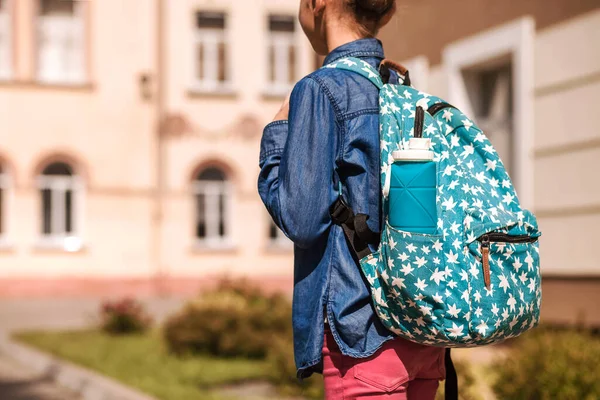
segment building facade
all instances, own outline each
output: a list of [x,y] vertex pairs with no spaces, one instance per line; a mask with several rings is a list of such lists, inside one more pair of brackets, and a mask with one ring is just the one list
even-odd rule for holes
[[[315,69],[315,58],[296,21],[297,0],[0,0],[0,291],[20,291],[29,282],[46,281],[56,285],[72,282],[105,280],[108,286],[127,280],[201,280],[226,273],[266,279],[281,279],[291,286],[292,247],[270,221],[256,193],[257,164],[262,127],[269,122],[295,81]],[[536,211],[543,233],[544,309],[557,320],[592,319],[600,323],[599,311],[571,307],[564,302],[565,290],[573,299],[568,304],[596,304],[600,291],[600,266],[594,254],[594,229],[600,222],[600,181],[594,176],[600,155],[600,114],[595,110],[600,94],[600,12],[597,0],[543,0],[519,1],[472,0],[446,1],[399,1],[399,13],[381,35],[388,57],[406,63],[416,87],[445,98],[474,117],[489,136],[509,168],[523,205]]]
[[417,87],[446,99],[473,117],[486,133],[507,165],[522,204],[536,212],[542,232],[541,249],[544,296],[542,316],[548,320],[569,322],[582,321],[600,326],[600,314],[595,306],[600,300],[600,263],[593,252],[595,227],[600,223],[600,180],[595,176],[600,164],[600,119],[596,109],[600,94],[600,5],[597,1],[542,0],[520,1],[471,0],[443,2],[425,1],[402,3],[396,19],[381,33],[389,57],[406,62]]
[[292,275],[292,246],[272,224],[256,192],[260,138],[263,126],[270,121],[294,83],[314,68],[314,56],[296,21],[297,2],[292,0],[185,0],[177,1],[101,0],[0,0],[0,277],[7,286],[11,280],[146,279],[157,277],[199,278],[227,273],[288,278]]

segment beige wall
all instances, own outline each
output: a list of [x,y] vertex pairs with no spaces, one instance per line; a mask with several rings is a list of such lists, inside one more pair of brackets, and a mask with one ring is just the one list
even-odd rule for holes
[[424,54],[433,65],[441,62],[443,49],[451,43],[527,15],[535,18],[537,29],[543,29],[600,7],[598,0],[452,0],[448,1],[432,0],[398,0],[398,11],[390,24],[383,29],[380,35],[386,47],[388,57],[397,60],[403,60]]
[[600,275],[600,262],[590,249],[596,248],[595,232],[600,221],[600,180],[597,175],[600,164],[600,117],[597,109],[600,93],[600,9],[554,26],[539,32],[536,39],[536,113],[535,163],[536,179],[535,191],[536,207],[545,236],[543,241],[544,261],[544,274],[549,275]]
[[[166,188],[160,262],[153,258],[153,216],[156,161],[156,118],[154,100],[143,100],[140,94],[139,78],[142,73],[148,74],[156,84],[157,15],[154,1],[91,0],[88,11],[90,78],[87,84],[73,87],[38,85],[34,78],[33,0],[18,0],[16,32],[18,67],[13,81],[0,83],[0,157],[10,169],[12,180],[8,245],[0,249],[0,277],[151,277],[161,265],[165,272],[174,276],[202,276],[229,271],[253,275],[292,275],[291,250],[270,249],[268,239],[269,219],[256,192],[261,127],[272,119],[283,98],[265,97],[264,88],[266,17],[269,11],[297,14],[297,2],[272,0],[258,1],[232,0],[216,1],[204,0],[168,1],[165,15],[166,87],[166,108],[168,113],[183,116],[194,131],[185,137],[166,139]],[[85,191],[83,234],[84,248],[72,254],[57,250],[42,250],[36,244],[40,227],[40,201],[35,179],[36,173],[54,155],[71,163],[84,179]],[[214,8],[228,12],[235,93],[225,96],[190,94],[193,22],[194,10]],[[223,166],[234,185],[233,216],[233,248],[219,251],[196,248],[194,238],[194,208],[190,185],[193,174],[201,166],[213,162]],[[301,74],[309,73],[313,61],[309,47],[299,31]],[[240,135],[240,120],[251,116],[250,137]]]
[[[597,109],[600,95],[600,9],[539,30],[535,33],[534,102],[534,146],[530,151],[533,160],[534,176],[533,207],[544,235],[541,243],[543,251],[543,272],[545,276],[600,276],[600,263],[590,249],[595,248],[594,232],[600,221],[600,179],[596,176],[600,165],[600,114]],[[437,95],[448,98],[447,78],[443,65],[439,64],[429,68],[428,91]]]

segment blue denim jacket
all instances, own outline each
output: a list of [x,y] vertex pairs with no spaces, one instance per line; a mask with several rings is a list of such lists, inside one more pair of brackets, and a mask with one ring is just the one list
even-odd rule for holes
[[[372,308],[369,290],[360,270],[352,257],[341,228],[332,224],[328,210],[338,197],[338,183],[341,182],[343,195],[355,212],[369,215],[369,227],[375,231],[380,231],[380,198],[378,89],[362,76],[337,69],[320,69],[301,80],[291,93],[289,120],[272,122],[265,127],[261,144],[260,160],[259,193],[274,221],[295,244],[293,318],[295,360],[299,377],[305,377],[316,371],[320,372],[325,312],[333,335],[343,354],[358,358],[371,356],[385,341],[394,337],[380,323]],[[325,65],[344,57],[359,57],[377,68],[384,56],[381,44],[377,39],[362,39],[341,46],[330,53],[325,60]]]

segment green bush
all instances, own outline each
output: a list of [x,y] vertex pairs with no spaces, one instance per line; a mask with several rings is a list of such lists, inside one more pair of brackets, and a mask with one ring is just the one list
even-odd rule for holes
[[152,320],[145,311],[143,305],[134,299],[128,298],[116,301],[106,301],[101,305],[100,316],[100,328],[105,332],[112,334],[122,334],[141,333],[146,331],[152,325]]
[[[462,400],[479,400],[480,398],[477,392],[476,383],[476,379],[471,369],[473,367],[468,363],[461,360],[452,360],[458,377],[459,399]],[[436,400],[444,400],[445,398],[444,382],[440,382],[440,387],[436,396]]]
[[294,361],[293,343],[292,336],[286,336],[278,337],[272,342],[268,357],[271,384],[272,383],[281,395],[293,397],[300,396],[306,399],[324,399],[323,379],[322,375],[316,374],[300,382],[296,376],[296,369]]
[[552,400],[556,399],[567,400],[585,400],[600,399],[600,338],[584,331],[560,331],[549,329],[538,329],[512,342],[508,357],[503,361],[498,363],[495,368],[498,372],[498,379],[494,386],[494,390],[500,399],[529,400]]
[[163,332],[169,349],[176,354],[207,354],[223,357],[265,358],[274,339],[291,333],[291,304],[280,294],[267,295],[245,280],[237,281],[224,280],[214,290],[208,291],[189,303],[178,313],[167,320]]

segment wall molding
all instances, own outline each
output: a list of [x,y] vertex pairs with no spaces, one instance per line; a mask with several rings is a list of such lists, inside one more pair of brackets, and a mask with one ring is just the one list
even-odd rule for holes
[[538,218],[554,218],[569,217],[584,216],[595,215],[600,214],[600,203],[598,204],[593,204],[577,206],[561,207],[552,208],[544,209],[536,209],[535,212]]
[[600,82],[600,70],[581,76],[556,83],[540,87],[535,89],[535,97],[537,98],[546,96],[571,90],[579,88],[587,85],[595,83]]
[[474,115],[463,75],[463,70],[481,65],[510,55],[512,65],[514,85],[513,93],[514,115],[514,149],[515,170],[513,174],[521,202],[527,208],[532,208],[534,204],[534,159],[533,154],[535,133],[534,128],[535,106],[534,101],[535,39],[535,22],[532,17],[527,16],[449,44],[443,51],[443,65],[446,72],[448,87],[448,100],[468,115]]
[[556,146],[551,146],[543,148],[537,149],[534,153],[536,158],[542,158],[558,156],[567,154],[571,154],[577,152],[586,151],[595,149],[600,148],[600,137],[596,138],[591,139],[568,143]]

